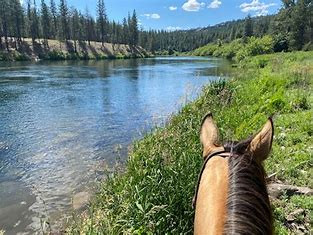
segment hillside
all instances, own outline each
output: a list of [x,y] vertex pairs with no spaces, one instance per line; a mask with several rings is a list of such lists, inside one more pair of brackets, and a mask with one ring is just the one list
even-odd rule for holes
[[148,54],[145,50],[138,46],[136,47],[131,47],[127,45],[123,44],[118,44],[106,43],[102,46],[101,42],[90,42],[90,45],[87,41],[76,42],[76,51],[74,41],[67,41],[69,42],[54,40],[48,40],[48,45],[45,44],[43,40],[36,40],[33,46],[30,38],[25,38],[16,49],[14,40],[9,41],[9,52],[5,49],[0,50],[0,61],[3,60],[13,61],[18,60],[37,60],[41,59],[48,60],[57,60],[90,59],[98,59],[131,58],[139,58],[148,56]]

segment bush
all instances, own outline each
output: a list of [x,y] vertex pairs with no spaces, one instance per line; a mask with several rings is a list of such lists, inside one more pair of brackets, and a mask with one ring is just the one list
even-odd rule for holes
[[224,43],[218,42],[220,43],[214,44],[210,43],[203,47],[201,47],[193,51],[192,55],[201,56],[208,56],[223,57],[229,59],[234,59],[239,62],[246,58],[250,56],[265,54],[274,53],[274,39],[270,36],[265,36],[261,38],[254,37],[248,38],[247,42],[245,42],[241,39],[237,39],[229,43]]
[[63,52],[54,50],[50,52],[48,52],[48,56],[47,59],[54,60],[65,60],[66,58],[66,56]]

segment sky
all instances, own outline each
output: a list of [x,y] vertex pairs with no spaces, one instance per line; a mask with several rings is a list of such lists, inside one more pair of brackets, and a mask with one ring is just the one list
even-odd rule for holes
[[[281,0],[105,0],[106,7],[108,16],[110,20],[121,21],[127,14],[135,9],[138,17],[140,26],[144,29],[164,29],[168,30],[185,29],[204,27],[220,23],[231,20],[244,18],[249,14],[253,16],[272,14],[278,12],[281,6]],[[84,11],[85,11],[87,5],[90,12],[95,15],[97,0],[67,0],[68,4]]]

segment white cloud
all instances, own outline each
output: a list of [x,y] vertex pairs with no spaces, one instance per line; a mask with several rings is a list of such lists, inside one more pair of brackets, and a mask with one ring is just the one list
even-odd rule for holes
[[220,7],[219,6],[223,3],[219,0],[214,0],[208,5],[208,9],[209,8],[215,9]]
[[156,13],[151,13],[153,14],[143,14],[142,16],[146,17],[148,19],[156,19],[156,20],[161,18],[161,16],[160,15]]
[[169,31],[175,31],[180,30],[183,28],[176,26],[178,27],[173,26],[170,26],[166,27],[166,30]]
[[241,11],[246,13],[251,12],[255,12],[257,16],[264,15],[268,14],[268,8],[277,5],[274,3],[265,4],[264,2],[259,2],[259,0],[252,0],[252,2],[250,3],[244,3],[239,6],[241,9]]
[[177,6],[170,6],[169,9],[171,11],[176,11],[177,10]]
[[183,10],[187,11],[191,11],[195,12],[198,11],[206,5],[204,4],[206,3],[202,2],[201,3],[196,0],[186,0],[188,1],[184,3],[182,7]]

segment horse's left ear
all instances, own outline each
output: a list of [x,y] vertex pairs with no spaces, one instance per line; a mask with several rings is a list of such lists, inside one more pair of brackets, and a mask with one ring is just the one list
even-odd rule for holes
[[201,125],[200,134],[200,140],[202,144],[203,148],[203,157],[205,157],[215,151],[222,150],[224,149],[220,147],[218,143],[219,141],[219,132],[217,127],[213,119],[212,113],[208,113],[204,118]]
[[261,131],[257,134],[255,136],[250,143],[248,149],[252,154],[255,159],[260,162],[264,161],[268,156],[271,150],[274,132],[274,128],[272,118],[269,118],[268,120]]

